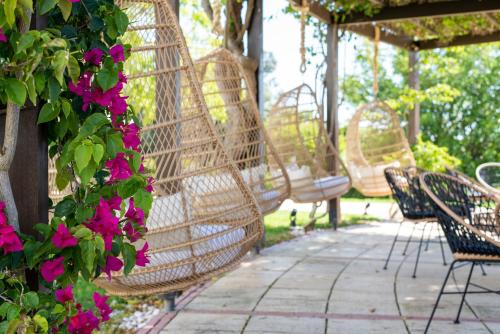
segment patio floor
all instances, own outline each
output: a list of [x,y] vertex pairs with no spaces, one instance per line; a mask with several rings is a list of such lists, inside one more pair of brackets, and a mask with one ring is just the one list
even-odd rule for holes
[[[317,231],[291,241],[263,250],[260,255],[250,258],[237,269],[209,285],[194,299],[182,308],[161,333],[189,334],[196,333],[382,333],[422,333],[448,267],[442,265],[439,243],[431,243],[428,251],[422,253],[416,280],[411,277],[418,244],[412,243],[406,256],[401,256],[404,243],[398,243],[387,271],[381,269],[398,225],[392,222],[378,222],[336,231]],[[460,297],[456,295],[443,296],[430,333],[500,333],[500,296],[489,294],[467,295],[467,303],[463,310],[460,324],[453,323]],[[482,276],[479,268],[474,272],[473,281],[497,290],[500,288],[500,266],[486,266],[487,276]],[[456,270],[447,289],[451,290],[462,289],[469,266]],[[404,224],[403,236],[410,235],[412,224]],[[446,244],[445,248],[448,262],[452,259]],[[432,240],[437,240],[435,231]]]

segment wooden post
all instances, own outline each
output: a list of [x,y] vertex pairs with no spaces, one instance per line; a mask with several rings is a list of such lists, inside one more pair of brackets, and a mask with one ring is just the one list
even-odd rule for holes
[[248,51],[247,53],[248,57],[257,61],[258,65],[255,75],[256,89],[256,98],[261,116],[263,116],[264,106],[264,90],[262,65],[263,59],[263,0],[255,0],[254,9],[250,26],[249,27],[247,37],[247,47]]
[[[418,135],[420,131],[420,103],[414,103],[414,108],[409,111],[408,123],[408,134],[410,146],[416,144]],[[419,55],[418,51],[409,51],[409,85],[411,89],[420,90],[419,71]]]
[[[339,89],[338,76],[338,42],[339,44],[338,28],[338,24],[330,24],[328,27],[327,42],[327,70],[326,75],[327,97],[327,120],[328,130],[331,139],[336,148],[339,149],[339,137],[338,114],[338,93]],[[341,220],[340,202],[340,198],[329,200],[328,204],[329,216],[329,222],[335,230]],[[339,171],[338,160],[333,160],[333,170],[336,175]]]
[[178,18],[179,16],[180,0],[168,0],[168,2],[176,14]]

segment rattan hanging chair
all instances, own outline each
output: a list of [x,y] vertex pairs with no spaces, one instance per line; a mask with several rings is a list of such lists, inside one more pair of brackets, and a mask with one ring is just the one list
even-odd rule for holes
[[365,196],[386,196],[392,193],[384,175],[384,170],[389,167],[403,168],[408,166],[415,165],[414,157],[397,115],[388,105],[380,101],[375,101],[359,107],[348,125],[346,133],[346,155],[347,165],[353,181],[353,186]]
[[[112,294],[121,295],[142,295],[178,291],[222,273],[239,263],[242,258],[262,236],[262,221],[256,201],[235,165],[223,148],[222,142],[217,135],[204,100],[184,38],[175,15],[166,0],[118,1],[125,10],[131,23],[123,41],[132,45],[131,55],[125,66],[128,83],[125,88],[129,103],[143,123],[141,149],[145,157],[144,166],[154,174],[156,180],[153,205],[146,223],[148,230],[146,237],[149,247],[150,264],[143,268],[137,267],[127,276],[117,272],[111,281],[101,277],[97,283]],[[225,189],[225,192],[215,193],[213,189]]]
[[[351,179],[346,167],[340,158],[337,150],[332,143],[324,126],[323,112],[318,103],[314,92],[307,84],[303,84],[281,95],[268,116],[268,126],[270,137],[281,159],[285,165],[291,184],[291,197],[295,202],[304,203],[314,203],[339,197],[348,192],[351,186]],[[336,163],[344,172],[337,174],[333,172]]]
[[224,146],[229,155],[236,163],[242,174],[243,178],[253,192],[263,214],[267,214],[279,208],[281,204],[290,194],[290,184],[285,169],[274,148],[263,126],[255,98],[255,93],[248,83],[249,81],[240,61],[229,50],[221,48],[194,62],[200,80],[207,105],[220,135],[223,139]]

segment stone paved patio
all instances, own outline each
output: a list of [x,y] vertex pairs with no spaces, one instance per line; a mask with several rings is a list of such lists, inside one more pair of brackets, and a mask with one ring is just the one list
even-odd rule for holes
[[[183,308],[160,333],[190,334],[199,333],[364,333],[422,333],[447,269],[442,265],[439,244],[431,243],[428,251],[423,252],[416,280],[411,277],[418,243],[412,243],[406,256],[401,255],[404,244],[399,243],[387,270],[382,270],[384,261],[397,228],[397,223],[381,222],[334,231],[318,231],[291,241],[263,250],[261,255],[250,258],[237,269],[214,282]],[[430,333],[500,333],[500,296],[489,294],[484,295],[469,295],[463,311],[461,324],[453,324],[459,301],[459,295],[443,296]],[[500,286],[500,266],[486,266],[487,276],[482,276],[479,269],[474,274],[472,281],[498,290]],[[468,269],[462,268],[457,270],[447,289],[461,289]],[[404,224],[403,235],[409,235],[412,224]],[[446,244],[448,263],[452,259]],[[433,240],[437,240],[437,234],[433,232]]]

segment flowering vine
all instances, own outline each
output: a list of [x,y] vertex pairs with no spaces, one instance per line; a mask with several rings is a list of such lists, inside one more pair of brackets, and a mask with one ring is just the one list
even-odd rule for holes
[[[57,170],[56,183],[59,189],[70,187],[74,191],[52,207],[52,218],[49,224],[34,225],[39,235],[24,235],[14,228],[10,212],[4,203],[0,201],[0,248],[3,252],[0,262],[0,333],[92,333],[98,331],[101,324],[109,319],[112,312],[106,295],[91,282],[103,274],[110,280],[117,271],[127,274],[136,266],[145,266],[149,263],[147,242],[140,242],[140,249],[136,249],[136,242],[143,238],[146,231],[145,221],[152,203],[152,178],[146,174],[140,149],[140,123],[127,103],[123,90],[128,81],[122,69],[131,47],[122,43],[121,36],[125,33],[128,23],[127,16],[110,0],[42,0],[37,2],[37,12],[48,17],[48,27],[44,30],[33,30],[21,33],[19,25],[29,23],[32,5],[31,0],[3,0],[0,5],[0,104],[22,107],[27,99],[41,106],[37,123],[48,125],[49,156],[54,159]],[[39,275],[39,286],[29,285],[25,278],[26,270]]]

